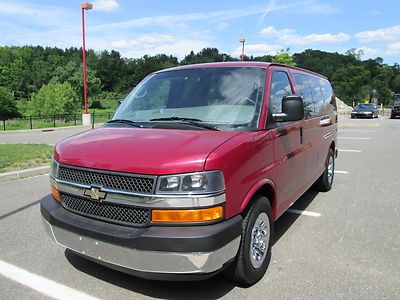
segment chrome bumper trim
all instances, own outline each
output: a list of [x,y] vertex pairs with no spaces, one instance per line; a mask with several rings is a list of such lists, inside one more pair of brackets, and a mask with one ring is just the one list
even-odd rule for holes
[[236,256],[240,243],[240,236],[236,238],[218,250],[211,252],[192,252],[188,253],[153,251],[147,251],[130,249],[79,235],[51,225],[43,218],[42,218],[46,231],[57,244],[94,259],[100,261],[137,271],[153,273],[178,274],[212,273],[222,268],[225,263]]
[[[101,191],[107,192],[107,197],[102,201],[106,202],[125,205],[129,205],[138,207],[155,208],[183,208],[206,207],[213,206],[224,203],[226,200],[224,191],[215,194],[197,195],[158,195],[138,194],[102,188]],[[85,189],[90,189],[90,186],[67,182],[50,176],[50,184],[60,191],[79,197],[88,198],[84,193]]]

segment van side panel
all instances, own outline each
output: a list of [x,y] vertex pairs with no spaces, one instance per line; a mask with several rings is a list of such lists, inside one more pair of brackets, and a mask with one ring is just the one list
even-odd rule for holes
[[273,136],[271,131],[259,131],[257,132],[243,132],[214,150],[208,157],[205,164],[205,170],[219,169],[223,172],[226,186],[226,217],[230,218],[237,214],[241,213],[245,208],[242,204],[248,193],[257,182],[267,179],[273,182],[276,164],[273,154]]
[[332,88],[327,80],[315,75],[296,70],[291,72],[294,81],[296,85],[296,94],[302,97],[304,102],[308,103],[308,98],[312,98],[312,107],[307,105],[304,123],[303,134],[305,153],[305,168],[304,173],[307,178],[314,181],[323,173],[329,148],[336,136],[336,127],[335,104],[332,104]]

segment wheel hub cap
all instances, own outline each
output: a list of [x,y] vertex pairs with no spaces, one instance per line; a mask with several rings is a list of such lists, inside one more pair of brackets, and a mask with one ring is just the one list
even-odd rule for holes
[[334,161],[332,156],[330,156],[327,168],[328,181],[331,185],[333,179],[334,169]]
[[257,217],[256,221],[253,226],[251,234],[250,257],[251,264],[255,268],[259,268],[264,261],[267,254],[268,249],[270,240],[270,232],[269,219],[267,214],[263,212]]

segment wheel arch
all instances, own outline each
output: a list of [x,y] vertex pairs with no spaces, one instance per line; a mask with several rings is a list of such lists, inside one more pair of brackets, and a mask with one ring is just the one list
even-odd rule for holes
[[242,203],[240,208],[242,212],[247,210],[251,206],[254,201],[256,195],[264,196],[268,198],[271,207],[273,220],[276,220],[277,214],[277,208],[276,189],[275,185],[272,180],[266,179],[262,179],[253,186],[246,195]]
[[331,144],[330,145],[330,150],[331,148],[334,154],[334,157],[337,158],[338,154],[338,150],[336,148],[336,144],[335,140],[332,140]]

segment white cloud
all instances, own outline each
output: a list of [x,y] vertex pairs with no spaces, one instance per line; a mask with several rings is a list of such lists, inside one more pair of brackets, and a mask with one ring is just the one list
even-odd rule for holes
[[382,28],[375,30],[371,30],[359,32],[353,36],[360,42],[366,44],[371,44],[376,47],[380,49],[378,56],[389,56],[391,57],[400,55],[400,25],[395,26]]
[[[252,44],[246,45],[245,43],[245,55],[247,56],[251,56],[251,55],[255,56],[270,55],[274,55],[280,50],[284,47],[283,46],[274,44]],[[238,46],[232,53],[233,56],[240,56],[242,52],[242,46]]]
[[216,29],[220,31],[225,29],[229,27],[230,23],[228,22],[222,22],[218,24],[217,23]]
[[297,0],[293,1],[289,1],[280,5],[274,5],[275,1],[270,1],[270,4],[267,8],[259,6],[245,6],[239,9],[226,9],[222,10],[197,13],[193,13],[172,15],[163,15],[133,19],[125,21],[98,25],[91,28],[101,30],[107,28],[109,29],[134,28],[150,26],[181,27],[187,22],[206,21],[212,23],[216,23],[220,24],[228,21],[254,15],[261,15],[259,22],[263,21],[268,13],[275,11],[281,11],[295,13],[318,14],[329,14],[337,11],[336,7],[326,4],[322,4],[317,0]]
[[93,9],[95,10],[108,12],[117,10],[119,7],[117,0],[94,0],[93,3]]
[[276,1],[277,0],[270,0],[268,3],[264,12],[259,19],[257,23],[259,27],[260,26],[261,26],[265,19],[268,14],[275,9]]
[[273,37],[277,37],[277,38],[288,35],[294,34],[295,31],[291,29],[284,29],[278,30],[274,27],[272,26],[268,26],[270,27],[266,27],[260,30],[260,34],[265,37],[268,38]]
[[368,12],[368,14],[373,15],[378,15],[382,14],[382,12],[378,10],[372,10]]
[[124,39],[115,40],[111,42],[111,47],[119,49],[128,49],[137,46],[141,48],[152,48],[158,45],[172,42],[174,41],[174,37],[170,35],[154,33],[150,33],[148,34],[141,35],[134,39],[130,40]]
[[396,42],[396,43],[389,44],[386,51],[385,50],[385,55],[390,56],[395,56],[400,55],[400,42]]
[[262,37],[269,38],[275,38],[281,43],[288,46],[297,45],[302,45],[331,44],[335,44],[344,42],[350,40],[350,35],[342,32],[335,34],[328,33],[318,34],[300,35],[295,32],[295,30],[286,28],[287,29],[276,29],[273,25],[265,28],[261,29],[260,33]]
[[313,44],[311,45],[320,44],[335,44],[345,42],[349,40],[350,36],[349,35],[342,32],[341,32],[337,34],[326,33],[322,34],[311,34],[302,36],[296,34],[283,36],[279,39],[285,42],[285,44],[292,45],[304,45]]
[[368,59],[369,58],[375,58],[379,56],[380,52],[378,49],[367,47],[360,47],[362,48],[357,48],[357,49],[362,51],[362,55],[363,57]]
[[123,49],[129,48],[131,45],[132,41],[127,40],[123,39],[119,39],[121,40],[115,40],[111,42],[111,46],[112,48]]
[[356,34],[355,33],[355,38],[361,42],[362,43],[366,43],[387,42],[395,42],[400,40],[400,25],[399,25],[391,27],[383,28],[375,30],[367,31],[363,31]]
[[154,45],[146,44],[148,45],[139,44],[133,45],[128,49],[121,51],[121,54],[124,56],[134,58],[141,57],[145,55],[150,55],[163,54],[172,55],[176,56],[181,59],[191,51],[198,52],[202,49],[206,47],[210,46],[206,41],[191,39],[175,39],[172,41],[167,43],[163,43]]

